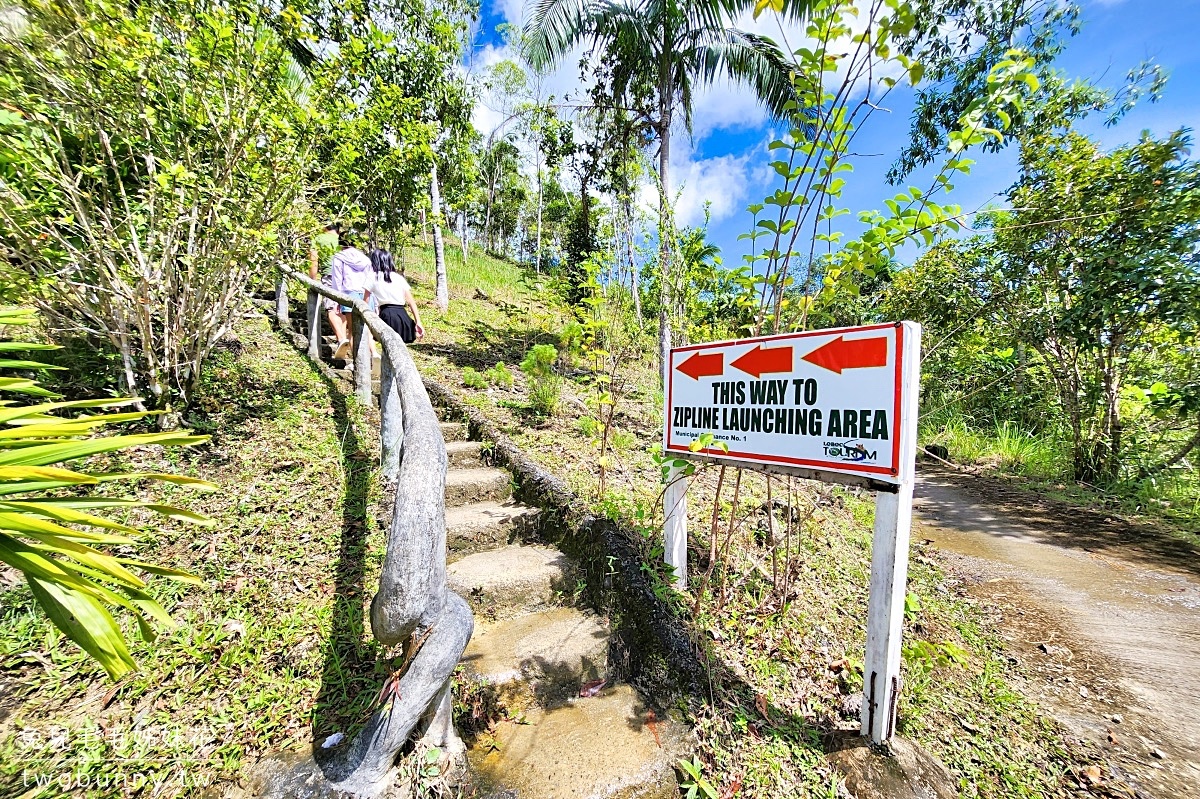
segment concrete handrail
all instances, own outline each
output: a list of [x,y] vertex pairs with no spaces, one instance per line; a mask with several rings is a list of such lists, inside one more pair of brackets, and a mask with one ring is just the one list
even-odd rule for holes
[[[353,310],[352,314],[354,347],[354,393],[362,404],[369,407],[372,403],[371,366],[372,361],[371,338],[379,340],[383,348],[380,385],[381,443],[381,470],[387,480],[397,479],[402,441],[408,432],[405,421],[411,414],[406,412],[406,405],[419,417],[410,421],[422,429],[421,434],[436,433],[437,442],[442,442],[436,416],[407,347],[399,335],[360,299],[336,291],[295,270],[286,270],[284,274],[306,286],[308,290],[308,356],[315,361],[320,359],[321,331],[321,304],[318,297],[325,297]],[[422,388],[406,400],[398,386],[413,381]],[[419,407],[429,413],[417,413]],[[364,328],[371,335],[363,335]]]
[[371,401],[372,335],[382,343],[380,406],[381,473],[387,487],[395,489],[395,501],[379,589],[372,602],[371,625],[375,639],[388,648],[406,641],[412,662],[393,690],[380,693],[387,697],[352,742],[320,767],[327,781],[339,790],[363,797],[376,796],[388,779],[395,756],[417,724],[424,719],[428,725],[427,738],[433,745],[459,753],[463,747],[453,730],[449,680],[473,631],[473,618],[468,604],[446,586],[445,482],[448,456],[439,422],[414,361],[401,337],[361,300],[337,292],[294,270],[284,270],[279,289],[286,297],[286,278],[308,287],[309,357],[320,358],[321,296],[353,309],[354,334],[355,392],[367,406]]

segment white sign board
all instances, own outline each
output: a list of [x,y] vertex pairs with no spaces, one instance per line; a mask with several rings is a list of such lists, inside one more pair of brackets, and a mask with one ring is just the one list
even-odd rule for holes
[[919,336],[919,328],[911,323],[891,323],[860,327],[815,331],[673,348],[666,383],[666,421],[663,446],[669,453],[691,453],[689,446],[706,432],[729,448],[711,446],[698,450],[698,454],[768,466],[772,464],[866,476],[882,482],[901,482],[901,414],[905,391],[916,391],[916,363],[905,363],[905,337]]
[[[871,566],[861,730],[878,744],[893,736],[900,685],[901,639],[913,494],[921,329],[913,322],[904,322],[816,331],[683,347],[671,350],[666,383],[664,449],[683,458],[701,456],[766,470],[775,469],[817,479],[868,484],[877,489]],[[664,494],[664,557],[676,573],[676,586],[686,589],[686,475],[674,468]],[[709,433],[713,442],[693,452],[689,445]]]

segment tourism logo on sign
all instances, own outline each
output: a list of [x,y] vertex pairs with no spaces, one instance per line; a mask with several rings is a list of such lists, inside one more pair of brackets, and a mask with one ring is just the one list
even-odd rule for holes
[[859,441],[833,442],[825,441],[823,445],[825,454],[830,458],[852,463],[874,463],[877,459],[879,449],[869,450]]

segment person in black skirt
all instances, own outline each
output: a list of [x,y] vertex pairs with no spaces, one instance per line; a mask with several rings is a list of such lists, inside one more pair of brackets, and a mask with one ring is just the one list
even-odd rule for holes
[[412,295],[410,286],[402,275],[395,269],[394,260],[390,252],[382,249],[373,249],[369,255],[373,269],[366,282],[366,299],[375,298],[379,315],[385,323],[399,334],[404,342],[410,344],[422,338],[424,333],[416,303]]

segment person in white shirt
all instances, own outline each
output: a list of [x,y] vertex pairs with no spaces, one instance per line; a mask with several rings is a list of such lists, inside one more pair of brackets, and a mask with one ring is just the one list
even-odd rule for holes
[[373,249],[369,255],[373,269],[365,284],[367,301],[373,297],[376,301],[380,318],[400,335],[403,341],[410,344],[422,338],[424,333],[416,303],[406,280],[395,268],[393,257],[387,250]]

